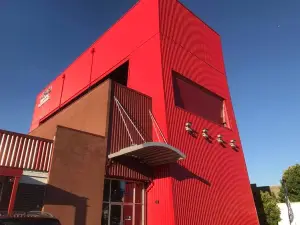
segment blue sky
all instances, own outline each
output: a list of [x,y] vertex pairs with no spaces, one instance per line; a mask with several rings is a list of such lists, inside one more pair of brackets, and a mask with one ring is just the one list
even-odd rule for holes
[[[294,0],[285,1],[279,0],[254,0],[250,1],[230,0],[181,0],[185,5],[217,31],[222,37],[223,48],[227,74],[236,116],[239,127],[251,182],[266,185],[278,184],[283,170],[290,165],[300,163],[299,136],[300,119],[299,115],[300,109],[300,0]],[[49,1],[33,0],[0,0],[0,94],[1,98],[0,117],[0,128],[20,132],[27,132],[30,124],[35,97],[40,90],[63,70],[137,1],[133,0],[53,0]]]

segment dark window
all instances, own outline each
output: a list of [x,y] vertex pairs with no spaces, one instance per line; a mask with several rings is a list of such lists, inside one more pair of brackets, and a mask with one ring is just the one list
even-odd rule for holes
[[111,201],[116,202],[123,202],[124,195],[125,189],[125,181],[117,180],[112,180],[111,183]]
[[110,193],[110,180],[106,179],[104,181],[104,186],[103,197],[103,201],[109,201]]
[[109,219],[109,204],[107,203],[103,203],[102,210],[102,220],[101,224],[104,225],[108,225]]
[[110,224],[113,225],[119,225],[121,224],[122,216],[121,218],[122,212],[122,206],[120,205],[111,205],[110,220]]
[[108,73],[107,78],[111,79],[116,82],[122,85],[127,86],[128,76],[129,66],[129,62],[127,61],[114,70],[109,74]]
[[215,94],[201,86],[185,78],[179,74],[173,71],[173,79],[174,93],[175,105],[190,112],[194,114],[202,117],[213,122],[224,125],[225,120],[223,119],[224,115],[223,109],[224,99]]

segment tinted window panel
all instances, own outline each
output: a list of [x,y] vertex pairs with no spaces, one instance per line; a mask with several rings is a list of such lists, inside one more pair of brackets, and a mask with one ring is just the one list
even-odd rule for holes
[[121,223],[122,206],[120,205],[111,205],[110,224],[113,225],[120,225]]
[[109,204],[107,203],[103,203],[102,212],[102,220],[101,224],[104,225],[108,225],[109,215]]
[[225,100],[215,94],[195,83],[181,76],[177,73],[173,72],[173,79],[174,93],[175,105],[188,111],[194,114],[202,117],[208,120],[210,120],[216,123],[221,124],[223,123],[222,113],[223,109],[223,101]]
[[123,202],[124,195],[125,189],[125,181],[116,180],[112,180],[111,183],[111,201],[114,202]]
[[124,202],[128,203],[132,203],[133,201],[133,192],[135,184],[136,183],[130,182],[126,182],[125,186],[124,201]]
[[110,180],[106,179],[104,181],[104,186],[103,197],[103,201],[109,201],[110,191]]
[[136,196],[135,199],[135,203],[142,203],[142,194],[143,194],[142,192],[143,188],[143,184],[141,183],[136,183],[136,187],[135,192]]
[[135,204],[135,225],[142,225],[142,205],[137,204],[136,206]]

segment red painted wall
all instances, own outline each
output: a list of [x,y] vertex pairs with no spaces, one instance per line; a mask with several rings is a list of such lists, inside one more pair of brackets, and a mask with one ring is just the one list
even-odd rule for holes
[[[128,86],[142,93],[152,97],[152,106],[153,114],[166,138],[168,137],[167,128],[167,123],[164,92],[164,86],[162,77],[161,58],[161,42],[159,33],[149,40],[132,54],[130,57],[130,78],[128,81]],[[170,177],[169,166],[161,166],[163,167],[156,168],[153,183],[147,191],[147,225],[174,225],[174,216],[172,188],[172,181]],[[157,141],[156,135],[153,134],[154,141]],[[157,205],[156,201],[160,201]]]
[[[230,97],[224,66],[220,36],[184,7],[177,0],[141,0],[116,24],[98,40],[63,73],[65,77],[64,83],[59,76],[56,81],[61,88],[59,102],[55,96],[47,102],[44,110],[36,108],[31,129],[36,127],[40,118],[45,118],[58,108],[62,106],[79,93],[83,91],[90,85],[105,76],[124,61],[129,60],[129,66],[128,87],[151,97],[153,114],[169,143],[180,149],[187,155],[187,159],[178,164],[156,168],[153,183],[147,191],[147,225],[189,225],[194,224],[213,225],[254,225],[258,224],[243,153]],[[225,128],[194,115],[175,106],[172,81],[172,69],[225,99],[226,107],[232,130]],[[217,134],[222,134],[226,142],[236,138],[239,148],[238,152],[234,151],[229,147],[223,148],[214,139],[211,144],[200,137],[193,138],[185,132],[184,125],[187,121],[191,121],[194,129],[201,133],[202,129],[207,128],[211,136],[215,139]],[[75,81],[79,84],[72,85]]]
[[30,132],[38,126],[40,121],[46,118],[59,108],[63,106],[73,98],[81,93],[88,88],[88,86],[96,82],[104,77],[115,68],[123,62],[138,48],[146,42],[146,41],[159,32],[158,9],[157,4],[153,4],[154,1],[140,1],[110,29],[105,33],[81,55],[49,85],[45,89],[52,85],[51,98],[42,107],[38,107],[39,102],[39,98],[43,91],[39,94],[34,108],[34,112]]
[[[232,149],[227,145],[224,149],[216,140],[216,135],[221,134],[226,142],[236,138],[239,147],[241,144],[233,110],[223,62],[220,36],[212,30],[182,5],[174,1],[160,1],[160,22],[162,57],[163,79],[165,94],[169,143],[186,153],[187,159],[181,162],[180,166],[172,165],[171,169],[174,207],[175,211],[175,225],[201,224],[206,225],[220,224],[241,225],[257,225],[258,222],[242,148],[237,152]],[[224,98],[231,124],[232,130],[227,129],[183,110],[175,106],[172,82],[172,69],[191,80]],[[199,138],[194,138],[185,131],[184,126],[187,121],[192,122],[193,128],[200,133]],[[209,134],[215,139],[210,143],[201,137],[201,132],[204,128],[209,129]]]

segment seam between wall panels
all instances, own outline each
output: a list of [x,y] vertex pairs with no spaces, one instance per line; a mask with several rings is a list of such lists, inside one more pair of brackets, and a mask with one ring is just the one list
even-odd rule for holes
[[[166,124],[167,125],[165,129],[166,134],[166,138],[169,143],[169,131],[168,127],[169,121],[167,117],[167,111],[166,96],[165,83],[166,85],[164,74],[164,69],[163,65],[164,55],[162,51],[163,47],[162,45],[162,41],[163,37],[161,29],[161,21],[160,12],[161,8],[159,6],[158,9],[158,13],[159,25],[158,23],[159,29],[159,40],[160,54],[161,72],[163,88],[164,107]],[[171,185],[169,197],[171,209],[170,211],[172,212],[172,224],[175,225],[175,208],[173,196],[174,190],[173,191],[174,183],[174,179],[170,176],[169,184]],[[171,167],[169,164],[168,169],[169,171],[167,172],[171,173]],[[162,0],[158,0],[158,4],[160,4],[160,1]]]
[[161,33],[161,37],[162,36],[167,39],[168,39],[177,45],[178,45],[183,48],[186,52],[188,52],[192,55],[194,56],[202,62],[203,62],[207,65],[212,68],[216,71],[226,76],[225,73],[219,70],[210,64],[205,61],[201,59],[195,54],[189,50],[184,47],[186,46],[180,45],[182,44],[176,42],[173,38],[168,36],[169,35],[165,35]]
[[[166,125],[167,125],[165,129],[166,135],[165,133],[166,139],[169,143],[169,131],[168,127],[169,121],[167,117],[167,108],[166,99],[165,84],[165,80],[163,72],[164,71],[163,66],[163,59],[162,46],[162,42],[161,33],[159,33],[159,39],[160,53],[161,71],[161,76],[163,88],[163,92],[164,106]],[[171,187],[171,192],[169,198],[170,202],[171,200],[170,206],[171,204],[172,220],[172,224],[175,225],[175,210],[174,212],[175,207],[173,199],[173,187],[174,182],[172,177],[170,175],[169,180],[170,178],[169,182]],[[168,168],[168,172],[171,173],[171,167],[169,164]],[[160,20],[160,17],[159,18]]]
[[[117,67],[120,63],[126,61],[126,59],[128,59],[130,55],[131,55],[140,48],[152,39],[157,35],[160,33],[158,32],[157,32],[154,34],[146,40],[141,44],[138,46],[133,50],[125,57],[119,61],[114,65],[104,72],[99,80],[102,80],[103,79],[103,75],[106,74],[108,74],[112,69]],[[129,62],[130,64],[130,61]]]
[[209,25],[199,17],[192,11],[181,2],[178,0],[178,4],[182,5],[186,10],[190,12],[193,16],[203,23],[206,24],[204,25],[208,27],[206,28],[208,28],[212,31],[219,36],[221,35],[216,31]]
[[[50,83],[54,82],[61,74],[64,74],[67,69],[72,65],[85,53],[90,49],[92,49],[95,45],[97,43],[112,29],[114,28],[114,26],[126,16],[136,7],[140,4],[145,4],[140,0],[137,2],[124,14],[114,23],[98,38],[88,47],[79,55],[66,67],[59,73],[59,75],[52,80],[43,87],[42,90],[44,90],[49,84]],[[107,71],[104,73],[103,74],[107,73]],[[38,94],[39,95],[41,92],[38,93]],[[138,46],[136,49],[139,48]],[[131,54],[130,52],[129,56]],[[126,59],[128,56],[127,54],[127,56]],[[117,63],[116,65],[118,65]]]
[[[229,122],[231,122],[231,129],[234,133],[235,131],[239,137],[240,137],[239,131],[238,126],[236,121],[236,117],[234,109],[232,100],[231,91],[229,85],[226,69],[225,62],[224,54],[223,50],[223,46],[221,49],[221,50],[223,62],[223,66],[225,79],[227,87],[228,93],[228,98],[227,100],[226,98],[227,104],[229,100],[230,102],[231,109],[233,116],[233,118],[229,118]],[[221,43],[221,47],[222,45],[222,39],[220,39]],[[228,103],[226,106],[228,112]],[[234,127],[232,122],[232,121],[234,122]],[[240,138],[240,142],[241,142],[241,138]]]
[[[73,95],[71,98],[62,104],[59,105],[58,109],[55,110],[55,109],[50,112],[41,119],[38,121],[43,121],[47,119],[50,116],[57,112],[62,108],[63,108],[70,102],[79,95],[81,94],[88,89],[91,85],[104,79],[104,77],[120,64],[128,59],[130,55],[134,54],[133,53],[144,45],[158,34],[160,33],[158,32],[157,32],[141,44],[138,46],[126,56],[120,60],[115,64],[112,66],[107,70],[100,75],[99,78],[94,81],[89,83],[86,87],[83,88],[79,91],[74,94]],[[34,131],[36,128],[30,131],[30,132]],[[62,86],[62,92],[64,87],[64,86]],[[129,73],[128,75],[130,75]],[[63,84],[64,85],[64,81]]]
[[109,85],[108,89],[109,93],[107,106],[107,110],[106,117],[107,115],[106,122],[106,133],[105,131],[106,139],[106,150],[105,167],[104,172],[105,172],[104,176],[107,176],[108,174],[108,170],[107,166],[108,160],[108,155],[110,151],[111,145],[111,136],[112,130],[113,104],[114,103],[113,99],[114,87],[114,83],[111,81],[109,81]]

